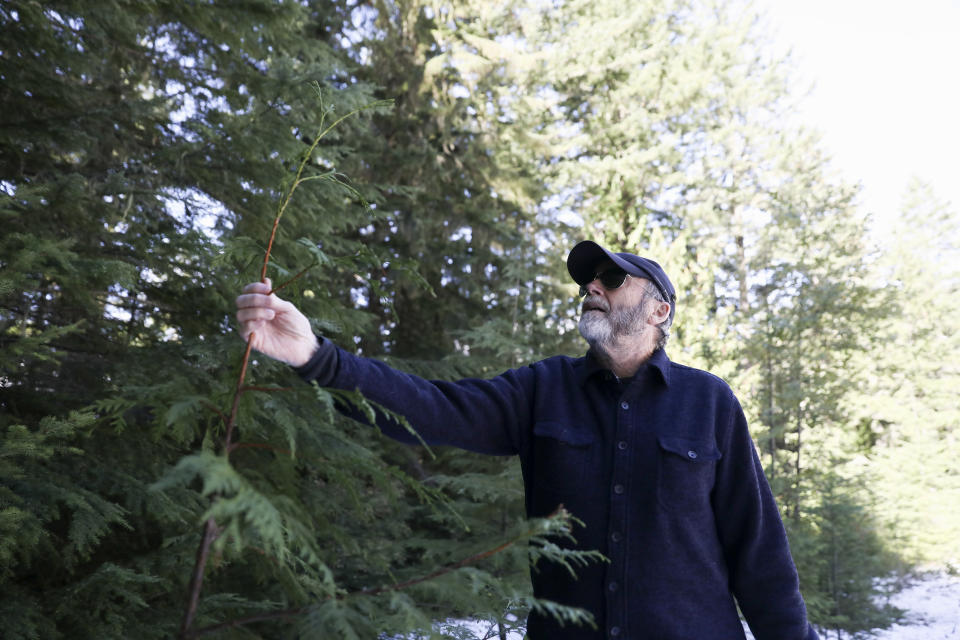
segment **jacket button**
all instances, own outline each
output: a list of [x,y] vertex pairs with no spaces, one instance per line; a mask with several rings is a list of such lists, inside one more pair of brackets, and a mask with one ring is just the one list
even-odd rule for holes
[[628,446],[626,441],[620,441],[617,443],[617,447],[619,450],[623,450],[627,449],[627,445]]
[[621,484],[615,484],[613,488],[614,493],[617,494],[623,494],[625,489],[623,485]]
[[616,543],[619,543],[623,538],[622,534],[619,532],[613,532],[611,535],[611,540]]
[[695,459],[699,456],[698,455],[695,451],[691,450],[687,451],[687,456],[691,459]]
[[621,403],[621,408],[625,410],[629,409],[629,403],[625,401],[624,401],[622,402]]
[[613,581],[609,583],[608,588],[610,592],[615,592],[618,590],[619,586],[618,582]]
[[618,626],[614,626],[610,628],[610,636],[615,637],[620,635],[621,631],[621,630]]

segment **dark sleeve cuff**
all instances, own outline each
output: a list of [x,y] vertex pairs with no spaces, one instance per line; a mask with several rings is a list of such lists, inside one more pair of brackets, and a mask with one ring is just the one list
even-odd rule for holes
[[315,382],[321,386],[329,386],[335,377],[339,362],[338,350],[334,344],[323,337],[317,336],[319,346],[307,363],[299,367],[294,367],[294,371],[306,382]]

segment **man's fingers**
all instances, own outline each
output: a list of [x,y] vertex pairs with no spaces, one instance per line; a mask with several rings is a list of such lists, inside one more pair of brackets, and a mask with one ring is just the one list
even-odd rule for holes
[[272,290],[270,282],[268,278],[266,282],[254,282],[247,285],[242,289],[243,293],[250,293],[269,294]]
[[257,322],[267,322],[273,320],[276,315],[276,311],[272,309],[258,306],[252,307],[242,307],[237,310],[237,320],[242,323]]
[[283,305],[283,301],[274,295],[266,295],[266,293],[244,293],[237,297],[236,302],[237,309],[250,308],[269,308],[277,310]]
[[269,296],[257,293],[244,293],[236,298],[236,305],[238,309],[251,308],[269,307]]
[[274,295],[270,296],[272,304],[271,307],[278,313],[287,314],[294,314],[298,313],[297,307],[292,302],[278,298]]
[[270,308],[279,312],[287,312],[297,309],[294,305],[288,301],[283,300],[271,293],[271,283],[269,279],[264,282],[257,282],[246,285],[243,289],[243,293],[235,299],[237,309],[252,308]]
[[252,321],[254,322],[241,323],[239,333],[244,340],[248,340],[252,333],[260,333],[264,323],[261,321]]

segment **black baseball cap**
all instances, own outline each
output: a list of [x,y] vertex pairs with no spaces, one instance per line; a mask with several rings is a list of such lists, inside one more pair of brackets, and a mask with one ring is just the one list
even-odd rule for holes
[[582,241],[573,247],[567,259],[568,271],[575,282],[582,286],[591,282],[596,274],[596,266],[608,259],[628,274],[650,280],[670,305],[670,319],[674,317],[676,292],[665,272],[658,263],[650,259],[624,252],[614,253],[591,241]]

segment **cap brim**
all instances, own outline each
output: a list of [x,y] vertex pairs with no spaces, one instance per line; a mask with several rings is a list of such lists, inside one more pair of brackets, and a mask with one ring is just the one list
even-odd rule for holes
[[567,261],[568,271],[575,282],[580,285],[584,285],[592,281],[595,274],[595,268],[598,264],[606,259],[612,260],[616,263],[622,262],[617,257],[593,241],[582,241],[573,247],[568,256]]
[[609,260],[628,273],[639,275],[637,266],[625,260],[616,254],[607,250],[594,242],[587,240],[575,245],[568,256],[567,263],[568,271],[575,282],[580,285],[586,285],[594,279],[597,265],[605,260]]

